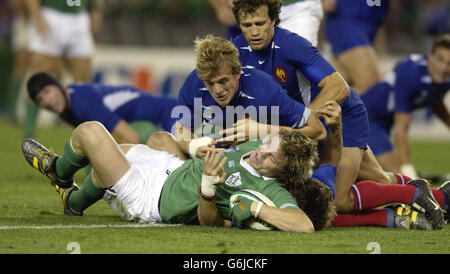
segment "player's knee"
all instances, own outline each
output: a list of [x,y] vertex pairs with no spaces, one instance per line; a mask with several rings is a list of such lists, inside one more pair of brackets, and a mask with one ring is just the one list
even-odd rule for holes
[[334,202],[336,207],[336,211],[339,213],[343,213],[352,212],[354,209],[354,205],[353,207],[354,202],[351,196],[349,195],[339,195],[337,192],[336,195]]
[[104,126],[100,123],[96,121],[88,121],[90,122],[85,122],[81,124],[74,130],[73,137],[84,140],[84,141],[95,142],[102,142],[104,139],[107,132]]
[[156,148],[164,146],[165,144],[169,144],[173,142],[173,136],[167,132],[159,131],[161,132],[156,132],[152,134],[149,138],[146,144],[153,148]]

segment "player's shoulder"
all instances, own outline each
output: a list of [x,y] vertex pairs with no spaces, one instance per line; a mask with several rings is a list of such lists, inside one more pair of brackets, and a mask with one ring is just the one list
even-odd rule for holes
[[204,84],[203,80],[200,79],[198,75],[197,69],[194,69],[188,76],[185,81],[182,88],[181,87],[180,93],[187,94],[194,94],[203,93],[203,92],[206,88]]
[[426,56],[422,54],[410,54],[399,60],[396,67],[399,69],[408,70],[417,70],[427,66],[428,64],[428,60]]
[[302,47],[311,47],[312,45],[307,39],[303,37],[296,33],[290,31],[290,30],[277,26],[275,29],[274,39],[275,45],[277,45],[281,47],[286,47],[290,48],[295,47],[295,48]]
[[271,93],[277,91],[273,86],[278,87],[278,85],[268,73],[262,70],[257,69],[251,66],[247,66],[242,69],[241,78],[242,86],[247,93],[256,95],[260,95],[263,90],[266,97],[268,95],[266,91]]

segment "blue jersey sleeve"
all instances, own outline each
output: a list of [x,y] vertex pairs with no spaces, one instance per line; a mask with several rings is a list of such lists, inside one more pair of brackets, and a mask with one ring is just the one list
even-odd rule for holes
[[[199,94],[199,90],[204,86],[203,82],[197,75],[197,71],[195,70],[190,73],[180,90],[178,97],[178,106],[181,107],[177,110],[181,113],[177,113],[179,123],[188,128],[198,128],[201,124],[202,119],[201,104],[200,109],[196,109],[198,113],[195,112],[195,100],[194,100],[196,96],[200,98]],[[183,106],[186,108],[181,108]]]
[[420,79],[415,71],[411,69],[410,62],[407,61],[399,64],[394,70],[395,74],[395,83],[394,87],[395,95],[395,105],[394,110],[395,112],[410,113],[413,111],[413,107],[412,96],[415,86],[420,85],[417,82],[418,78]]
[[82,122],[91,121],[97,121],[103,124],[108,131],[112,132],[117,124],[121,119],[118,115],[106,107],[103,102],[102,97],[95,92],[87,89],[85,84],[82,88],[73,87],[69,86],[69,88],[76,89],[75,93],[71,97],[71,110],[74,115]]
[[335,196],[335,180],[337,169],[335,166],[331,165],[323,165],[316,169],[313,174],[312,177],[318,180],[323,183],[329,187],[333,194],[333,199]]
[[288,45],[290,46],[290,50],[287,51],[289,60],[291,60],[305,76],[308,80],[316,85],[323,79],[336,71],[331,65],[308,40],[304,39],[304,38],[294,34],[290,34],[288,41]]

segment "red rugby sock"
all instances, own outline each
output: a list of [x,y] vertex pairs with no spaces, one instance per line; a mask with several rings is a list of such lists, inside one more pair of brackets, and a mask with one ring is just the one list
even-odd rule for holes
[[389,204],[396,203],[411,204],[414,198],[416,187],[413,185],[400,185],[384,184],[371,181],[362,181],[355,184],[351,186],[354,196],[354,211],[361,211],[366,209],[370,209]]
[[356,213],[337,214],[332,222],[332,226],[337,227],[342,227],[363,226],[378,226],[387,227],[388,219],[387,215],[387,211],[384,209],[373,209],[365,211]]

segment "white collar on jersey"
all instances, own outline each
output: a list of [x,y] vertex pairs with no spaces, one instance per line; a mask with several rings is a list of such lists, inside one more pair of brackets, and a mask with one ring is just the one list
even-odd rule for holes
[[244,158],[250,154],[252,152],[248,152],[241,157],[240,161],[240,165],[245,169],[251,174],[257,177],[261,177],[265,180],[274,180],[275,178],[268,177],[260,175],[255,169],[244,160]]

